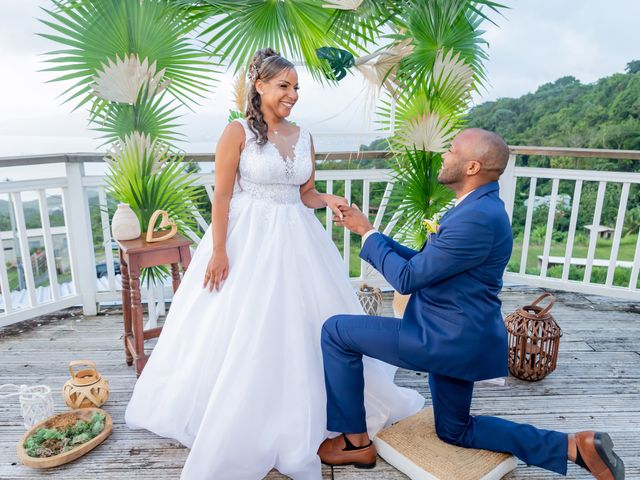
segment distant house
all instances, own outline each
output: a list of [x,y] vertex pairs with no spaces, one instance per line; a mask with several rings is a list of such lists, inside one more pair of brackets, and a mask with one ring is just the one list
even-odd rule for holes
[[[572,199],[569,194],[558,194],[556,198],[556,210],[565,210],[570,208]],[[535,210],[539,208],[544,206],[549,207],[551,200],[551,195],[544,196],[534,196],[533,201],[533,209]],[[523,205],[528,208],[529,204],[529,199],[523,200]]]
[[[614,230],[613,228],[599,225],[596,227],[597,233],[597,238],[602,239],[608,240],[612,237]],[[585,225],[584,228],[588,230],[590,235],[594,228],[593,225]]]

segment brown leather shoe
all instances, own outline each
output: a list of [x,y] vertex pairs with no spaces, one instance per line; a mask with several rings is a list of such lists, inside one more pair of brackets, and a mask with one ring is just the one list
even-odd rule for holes
[[367,446],[361,447],[353,447],[344,434],[337,437],[325,440],[319,447],[318,454],[323,464],[331,466],[346,465],[352,465],[357,468],[366,469],[371,469],[375,467],[377,458],[377,451],[372,441]]
[[610,437],[607,433],[588,431],[575,433],[574,436],[578,453],[589,471],[597,480],[624,480],[624,463],[613,450],[613,443]]

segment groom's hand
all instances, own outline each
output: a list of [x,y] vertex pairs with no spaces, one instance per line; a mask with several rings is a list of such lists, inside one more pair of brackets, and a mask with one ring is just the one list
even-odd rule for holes
[[342,214],[342,218],[334,215],[333,220],[337,225],[342,226],[361,236],[370,230],[375,229],[368,219],[360,210],[357,205],[352,204],[351,207],[341,206],[339,208]]

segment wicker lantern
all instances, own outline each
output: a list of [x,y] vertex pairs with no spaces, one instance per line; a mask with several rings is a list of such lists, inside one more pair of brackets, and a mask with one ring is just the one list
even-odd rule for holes
[[[70,362],[69,367],[71,377],[65,384],[63,388],[63,396],[66,404],[73,409],[91,407],[100,407],[107,401],[109,394],[109,385],[107,380],[101,377],[97,370],[95,362],[88,360],[77,360]],[[80,365],[89,366],[91,368],[75,372],[73,367]]]
[[367,315],[376,316],[380,314],[383,303],[383,297],[380,289],[375,287],[371,287],[363,283],[357,293],[364,311]]
[[[531,304],[518,309],[513,313],[506,317],[505,322],[508,333],[509,356],[508,361],[509,370],[513,376],[528,381],[539,381],[555,370],[557,363],[559,344],[562,331],[554,319],[549,313],[556,300],[548,292],[539,297]],[[550,297],[548,305],[543,308],[538,305],[545,297]]]

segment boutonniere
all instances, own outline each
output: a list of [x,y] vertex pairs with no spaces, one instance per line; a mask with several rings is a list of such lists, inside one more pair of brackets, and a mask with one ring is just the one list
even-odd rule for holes
[[422,224],[426,231],[428,236],[430,236],[430,235],[438,232],[440,226],[438,222],[432,219],[423,219]]

